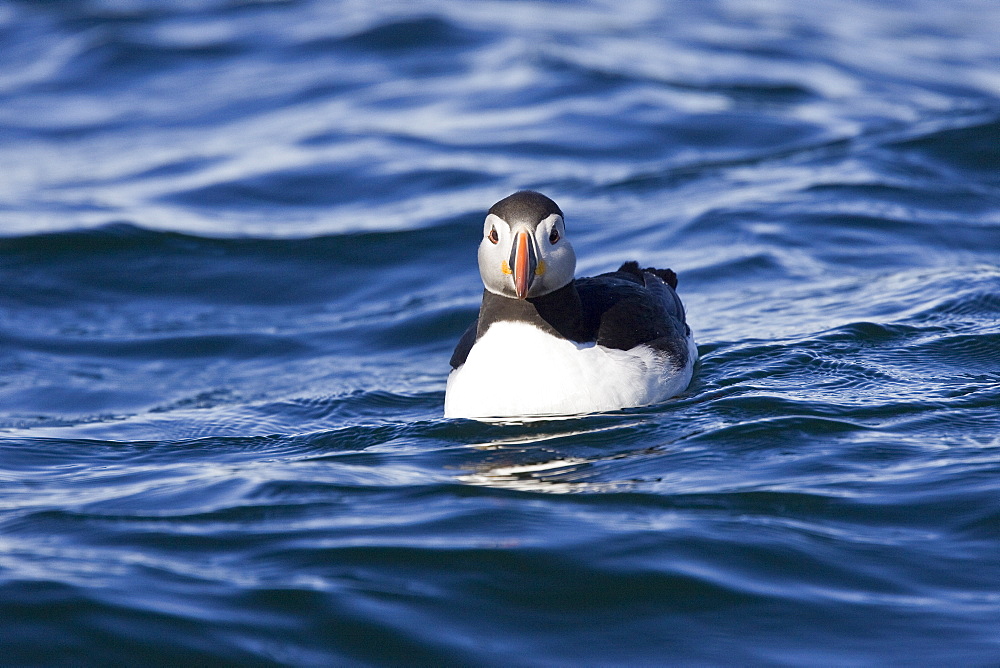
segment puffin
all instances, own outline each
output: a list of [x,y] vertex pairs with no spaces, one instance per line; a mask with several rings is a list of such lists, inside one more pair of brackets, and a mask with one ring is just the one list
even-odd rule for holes
[[641,268],[636,261],[625,262],[615,271],[592,277],[575,278],[576,255],[567,236],[563,212],[552,199],[536,191],[522,190],[496,202],[487,212],[477,258],[484,289],[478,317],[463,334],[451,355],[444,407],[445,418],[468,418],[483,421],[575,416],[657,404],[684,391],[691,381],[698,352],[681,300],[676,293],[677,277],[671,269]]

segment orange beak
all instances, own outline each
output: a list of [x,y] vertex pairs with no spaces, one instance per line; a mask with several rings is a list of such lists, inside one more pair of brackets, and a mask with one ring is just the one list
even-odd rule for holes
[[537,261],[533,246],[530,242],[528,232],[521,230],[516,236],[510,264],[513,269],[513,276],[516,296],[520,299],[525,299],[534,277]]

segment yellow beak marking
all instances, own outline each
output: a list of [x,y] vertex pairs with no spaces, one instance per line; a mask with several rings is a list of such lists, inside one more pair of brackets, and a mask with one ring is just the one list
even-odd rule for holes
[[536,268],[534,272],[536,276],[540,276],[544,274],[546,268],[544,260],[539,260],[537,264]]
[[508,275],[513,274],[508,262],[505,259],[501,264],[501,270],[503,274]]

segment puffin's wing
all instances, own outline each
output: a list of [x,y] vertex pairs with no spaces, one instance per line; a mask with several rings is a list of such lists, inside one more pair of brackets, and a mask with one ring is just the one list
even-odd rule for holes
[[676,274],[672,269],[660,269],[649,267],[641,269],[636,261],[629,261],[624,263],[614,272],[610,272],[600,275],[596,278],[612,277],[630,281],[642,285],[647,285],[647,279],[646,274],[652,274],[674,289],[676,289],[678,282]]
[[642,285],[648,290],[659,298],[668,315],[677,319],[680,323],[686,325],[683,329],[687,335],[686,318],[682,302],[675,291],[678,283],[676,273],[670,269],[658,269],[650,267],[640,269],[638,263],[634,261],[624,263],[613,275],[627,278]]
[[450,360],[450,364],[452,368],[457,368],[465,363],[471,349],[477,340],[478,317],[466,330],[458,342]]
[[639,345],[645,345],[664,352],[679,366],[687,364],[689,331],[683,306],[673,287],[676,283],[676,276],[671,270],[640,269],[635,261],[624,264],[618,271],[591,278],[577,279],[577,286],[591,322],[596,330],[596,343],[607,348],[629,350]]
[[652,273],[644,269],[644,286],[649,292],[657,297],[662,305],[667,316],[683,326],[681,330],[683,334],[687,334],[685,310],[681,301],[675,290],[676,284],[676,276],[672,285],[664,281],[660,275]]

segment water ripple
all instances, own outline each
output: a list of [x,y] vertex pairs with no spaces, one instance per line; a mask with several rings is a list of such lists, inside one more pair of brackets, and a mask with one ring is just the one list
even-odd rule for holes
[[[983,665],[997,657],[1000,388],[1000,219],[997,9],[986,0],[778,4],[582,0],[566,3],[337,3],[234,0],[34,3],[17,0],[0,8],[0,464],[0,607],[5,661],[15,665],[546,665],[853,664]],[[475,315],[482,289],[474,255],[486,206],[524,186],[541,189],[561,202],[583,275],[610,270],[626,259],[675,268],[702,357],[685,394],[661,405],[572,419],[495,425],[441,417],[450,349]]]

